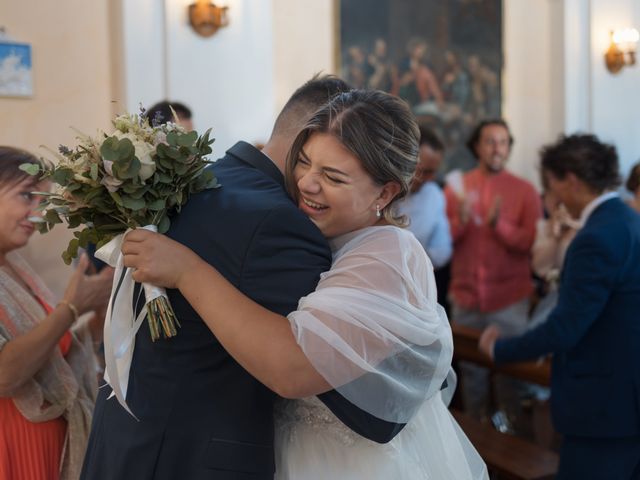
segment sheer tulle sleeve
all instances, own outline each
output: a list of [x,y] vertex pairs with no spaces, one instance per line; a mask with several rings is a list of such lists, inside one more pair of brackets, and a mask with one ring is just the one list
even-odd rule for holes
[[436,302],[437,295],[432,265],[412,233],[393,227],[372,227],[350,235],[345,244],[335,252],[332,269],[323,274],[316,291],[300,300],[298,310],[288,316],[299,345],[318,372],[341,394],[355,405],[377,417],[391,422],[406,423],[424,401],[439,390],[450,369],[453,348],[450,328],[444,310]]

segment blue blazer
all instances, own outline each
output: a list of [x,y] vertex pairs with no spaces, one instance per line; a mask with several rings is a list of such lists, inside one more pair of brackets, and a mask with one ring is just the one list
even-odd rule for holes
[[523,361],[552,353],[551,410],[556,430],[566,435],[593,437],[619,437],[640,435],[640,216],[618,198],[613,198],[597,206],[567,250],[561,278],[558,303],[546,322],[519,337],[497,340],[494,352],[496,362]]
[[[177,337],[152,343],[146,322],[137,334],[127,393],[127,403],[140,421],[136,421],[113,399],[106,400],[112,389],[104,385],[98,397],[82,476],[84,480],[139,479],[167,480],[181,478],[193,480],[272,479],[274,471],[274,437],[273,408],[276,395],[251,376],[228,354],[198,315],[177,290],[168,290],[168,296],[181,324]],[[314,290],[321,273],[331,267],[331,254],[327,243],[319,230],[293,203],[284,190],[282,174],[266,156],[247,143],[239,142],[213,167],[221,187],[194,195],[173,222],[167,235],[187,246],[218,270],[243,293],[270,310],[285,315],[296,309],[299,299]],[[373,439],[388,440],[403,426],[381,421],[359,410],[334,391],[318,396],[352,429]],[[215,302],[217,292],[211,291],[211,301]]]

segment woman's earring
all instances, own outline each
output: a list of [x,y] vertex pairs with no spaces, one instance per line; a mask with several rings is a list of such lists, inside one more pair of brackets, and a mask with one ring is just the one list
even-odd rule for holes
[[380,207],[377,203],[376,208],[376,217],[379,218],[381,217],[381,212]]

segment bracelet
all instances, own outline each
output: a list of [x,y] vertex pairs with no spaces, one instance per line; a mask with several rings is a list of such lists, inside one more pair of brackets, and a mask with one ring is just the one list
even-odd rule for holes
[[66,305],[71,312],[73,316],[74,322],[78,320],[79,314],[77,309],[75,305],[72,303],[66,300],[62,300],[58,303],[58,307],[60,305]]

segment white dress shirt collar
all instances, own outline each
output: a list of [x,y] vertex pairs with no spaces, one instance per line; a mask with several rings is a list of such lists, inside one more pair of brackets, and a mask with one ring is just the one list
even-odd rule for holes
[[615,191],[610,191],[602,194],[594,199],[585,207],[581,213],[580,220],[580,226],[584,226],[595,209],[603,203],[613,198],[619,197],[619,193]]

